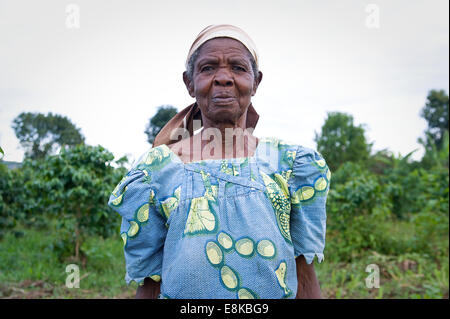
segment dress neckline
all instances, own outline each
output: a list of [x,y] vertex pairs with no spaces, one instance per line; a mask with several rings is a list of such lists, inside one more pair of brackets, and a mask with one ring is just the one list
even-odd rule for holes
[[175,159],[175,161],[185,165],[183,166],[196,165],[203,163],[219,163],[225,161],[229,162],[232,161],[242,161],[255,159],[257,157],[257,153],[259,148],[262,143],[261,142],[261,138],[257,138],[257,145],[252,156],[242,157],[223,158],[217,159],[206,159],[188,162],[187,163],[183,162],[179,156],[170,148],[165,144],[161,144],[160,146],[165,148],[172,155],[171,157]]

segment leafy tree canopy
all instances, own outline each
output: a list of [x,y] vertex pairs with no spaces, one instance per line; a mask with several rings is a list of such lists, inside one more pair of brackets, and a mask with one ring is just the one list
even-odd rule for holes
[[84,143],[84,138],[79,129],[67,117],[56,114],[48,113],[47,115],[39,113],[22,112],[14,120],[12,126],[21,145],[25,150],[25,156],[34,159],[41,159],[48,155],[55,154],[61,148],[65,146],[73,146]]
[[419,140],[422,144],[426,144],[426,146],[430,147],[430,143],[434,144],[438,150],[442,149],[444,140],[445,131],[448,131],[449,127],[449,98],[444,90],[431,90],[428,94],[426,103],[420,114],[427,122],[428,126],[425,132],[427,137],[427,141]]
[[326,159],[329,167],[334,171],[346,162],[355,162],[365,163],[369,157],[372,145],[366,141],[364,128],[362,125],[356,126],[354,124],[353,116],[345,113],[337,112],[329,112],[319,135],[316,131],[315,140],[317,144],[317,149]]
[[44,209],[47,214],[57,217],[61,228],[68,230],[67,241],[78,259],[81,246],[87,235],[99,235],[106,237],[117,231],[118,220],[112,210],[107,206],[107,202],[113,188],[127,171],[120,165],[117,169],[112,166],[114,155],[100,145],[95,147],[81,144],[80,145],[62,150],[59,155],[47,156],[43,162],[29,159],[25,161],[24,166],[34,171],[35,175],[33,181],[28,185],[34,195],[37,207]]
[[170,105],[163,105],[158,107],[157,112],[149,121],[144,132],[147,136],[147,141],[152,145],[156,136],[161,130],[167,122],[175,116],[178,112],[176,108]]

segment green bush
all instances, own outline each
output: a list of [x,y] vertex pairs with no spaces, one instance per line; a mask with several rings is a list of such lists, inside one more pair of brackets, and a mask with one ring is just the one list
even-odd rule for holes
[[377,176],[364,169],[360,164],[352,163],[344,163],[333,176],[327,203],[328,227],[329,236],[327,242],[333,255],[340,260],[344,260],[349,261],[362,251],[369,249],[380,249],[383,245],[385,239],[384,230],[379,226],[389,219],[392,208],[392,204]]
[[[83,255],[82,244],[87,237],[93,235],[107,237],[117,232],[121,221],[115,213],[108,207],[107,202],[111,191],[125,173],[125,169],[121,165],[118,169],[112,166],[114,156],[101,146],[80,145],[72,148],[63,148],[59,155],[48,156],[43,160],[36,160],[26,159],[22,166],[22,177],[15,179],[12,175],[17,174],[12,171],[6,172],[10,184],[19,181],[20,185],[15,193],[19,193],[18,197],[8,201],[9,208],[15,207],[21,214],[15,216],[15,220],[21,221],[25,225],[31,225],[40,220],[47,224],[52,220],[56,221],[56,226],[59,236],[58,240],[52,244],[50,248],[58,252],[61,258],[74,255],[77,260]],[[120,163],[125,161],[121,158]]]
[[[359,164],[349,162],[342,165],[333,175],[332,181],[327,203],[328,226],[327,243],[328,249],[338,260],[349,261],[367,251],[376,251],[383,254],[399,254],[407,252],[421,252],[427,254],[443,255],[448,254],[448,245],[442,244],[437,246],[436,242],[443,243],[442,238],[448,236],[449,228],[448,207],[449,186],[449,178],[448,167],[440,166],[429,169],[417,168],[417,164],[408,162],[409,155],[405,157],[386,157],[385,165],[377,165],[378,175]],[[395,219],[409,221],[414,236],[407,237],[393,232],[389,225],[395,223]]]
[[6,166],[0,163],[0,240],[5,234],[5,232],[15,227],[14,209],[12,206],[17,195],[16,189],[14,181],[13,175]]

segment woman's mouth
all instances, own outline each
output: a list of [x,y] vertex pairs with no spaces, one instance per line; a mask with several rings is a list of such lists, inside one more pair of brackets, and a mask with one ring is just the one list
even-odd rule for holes
[[228,105],[232,104],[235,100],[235,98],[229,97],[216,97],[212,99],[212,100],[215,105]]
[[224,105],[224,106],[232,104],[235,100],[235,98],[233,95],[229,94],[219,93],[221,94],[217,94],[212,97],[212,102],[216,105]]

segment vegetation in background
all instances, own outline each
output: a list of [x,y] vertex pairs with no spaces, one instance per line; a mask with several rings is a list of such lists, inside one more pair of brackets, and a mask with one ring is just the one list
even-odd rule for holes
[[13,121],[13,128],[17,137],[25,151],[25,156],[34,159],[43,159],[45,156],[55,154],[62,148],[66,146],[73,146],[84,143],[84,138],[79,129],[67,117],[55,114],[49,113],[47,115],[38,113],[28,113],[20,113]]
[[117,231],[120,220],[106,204],[111,192],[111,187],[120,180],[127,170],[122,167],[115,169],[111,164],[115,156],[101,146],[96,147],[81,145],[69,149],[62,149],[60,156],[47,156],[46,161],[38,161],[28,160],[24,163],[24,167],[36,171],[36,177],[26,185],[38,199],[36,207],[46,207],[45,213],[51,218],[55,219],[57,228],[62,230],[58,248],[62,249],[63,253],[73,257],[77,261],[82,257],[80,253],[84,254],[81,247],[87,236],[98,235],[104,238],[111,236]]
[[[323,154],[333,171],[327,205],[327,232],[324,263],[315,265],[324,298],[448,298],[449,284],[449,165],[448,96],[442,91],[432,91],[421,114],[427,121],[428,127],[421,142],[425,150],[423,158],[417,161],[410,159],[415,150],[404,156],[397,155],[386,149],[371,153],[371,144],[366,140],[363,125],[355,126],[351,115],[337,112],[329,113],[320,134],[316,134],[317,148]],[[112,154],[100,146],[79,145],[61,149],[58,155],[46,154],[42,160],[29,154],[19,169],[8,169],[0,163],[0,238],[0,293],[0,297],[15,298],[86,298],[111,297],[128,298],[133,296],[137,285],[126,286],[123,279],[125,271],[121,239],[119,235],[120,216],[106,206],[109,194],[125,173],[125,158],[114,161]],[[81,267],[80,289],[65,288],[65,266],[74,262]],[[380,272],[380,288],[368,288],[365,282],[367,265],[378,265]]]
[[449,125],[449,98],[444,90],[436,91],[438,90],[431,90],[428,95],[426,105],[422,110],[421,115],[427,122],[428,126],[425,132],[426,138],[426,142],[421,142],[426,146],[434,145],[439,150],[444,147],[444,137],[446,130],[448,133]]
[[315,137],[315,141],[317,144],[317,149],[327,160],[328,165],[332,171],[336,171],[342,164],[349,162],[355,162],[364,163],[368,160],[371,150],[372,145],[366,141],[364,128],[362,125],[356,126],[354,124],[353,116],[345,113],[337,112],[328,113],[320,134],[316,132]]
[[147,136],[147,140],[149,144],[153,145],[154,140],[157,135],[168,121],[175,116],[178,112],[176,108],[170,105],[163,105],[158,107],[156,113],[149,121],[146,127],[144,132]]

